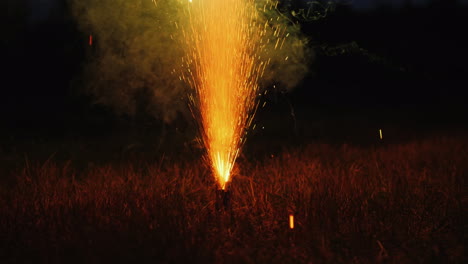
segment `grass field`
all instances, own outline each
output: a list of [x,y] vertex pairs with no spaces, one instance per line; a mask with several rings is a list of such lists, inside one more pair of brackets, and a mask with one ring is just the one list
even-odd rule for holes
[[[463,137],[430,137],[403,143],[373,144],[361,147],[343,144],[312,143],[299,147],[284,148],[274,154],[244,155],[238,160],[232,183],[229,187],[232,194],[231,207],[218,213],[215,209],[216,187],[208,168],[195,157],[191,159],[160,158],[154,162],[140,161],[114,162],[76,166],[73,160],[68,162],[51,159],[39,162],[26,159],[8,172],[7,179],[0,187],[0,263],[278,263],[465,263],[467,210],[468,140]],[[288,218],[291,213],[295,218],[295,229],[289,229]]]

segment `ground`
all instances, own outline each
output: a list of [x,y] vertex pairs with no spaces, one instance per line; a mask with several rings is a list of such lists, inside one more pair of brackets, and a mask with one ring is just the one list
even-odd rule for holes
[[[464,133],[438,132],[392,140],[392,129],[387,128],[381,141],[376,130],[370,134],[371,140],[356,143],[312,138],[305,143],[271,144],[265,148],[265,134],[253,133],[237,163],[229,189],[232,196],[229,206],[219,211],[215,208],[217,187],[206,164],[200,162],[202,151],[192,144],[182,144],[180,151],[151,155],[137,144],[129,150],[109,151],[108,158],[95,158],[104,152],[93,153],[100,147],[87,151],[85,146],[92,146],[91,141],[55,144],[58,151],[42,158],[30,154],[51,147],[51,142],[36,143],[34,150],[22,156],[9,149],[13,162],[4,154],[2,184],[0,190],[0,255],[4,263],[32,262],[63,263],[139,262],[166,263],[439,263],[461,263],[465,261],[466,197],[466,177],[468,170],[468,139]],[[290,230],[288,222],[290,213],[295,216],[295,228]]]

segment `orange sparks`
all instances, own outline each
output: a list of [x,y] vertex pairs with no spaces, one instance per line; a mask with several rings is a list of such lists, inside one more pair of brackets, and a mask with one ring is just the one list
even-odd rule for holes
[[290,229],[294,229],[294,216],[295,215],[291,214],[289,216],[289,225]]
[[206,149],[209,162],[221,189],[225,189],[227,184],[231,179],[231,174],[235,161],[238,156],[248,128],[251,124],[254,113],[257,107],[258,80],[262,75],[267,63],[260,55],[263,45],[261,40],[266,36],[265,27],[257,23],[259,15],[254,0],[195,0],[187,2],[188,8],[189,24],[187,30],[183,32],[185,42],[188,49],[185,61],[187,72],[183,77],[195,91],[195,95],[190,98],[192,106],[201,130],[201,138]]

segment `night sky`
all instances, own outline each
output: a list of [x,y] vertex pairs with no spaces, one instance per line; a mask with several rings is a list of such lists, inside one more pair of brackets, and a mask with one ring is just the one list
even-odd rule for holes
[[431,1],[427,0],[348,0],[346,1],[342,1],[345,3],[349,3],[356,8],[368,9],[371,8],[375,7],[377,5],[390,5],[396,7],[397,7],[409,2],[416,5],[424,5]]
[[[315,55],[310,72],[295,90],[288,94],[282,94],[283,105],[271,111],[289,111],[289,101],[299,108],[364,109],[410,109],[414,111],[440,113],[448,111],[453,119],[466,120],[463,112],[466,108],[464,88],[467,84],[466,49],[465,31],[459,26],[467,23],[467,1],[441,0],[352,0],[338,2],[336,10],[322,20],[301,22],[302,31],[308,36]],[[6,26],[0,43],[5,58],[2,62],[8,70],[3,72],[5,91],[1,100],[1,114],[7,127],[3,131],[24,126],[26,130],[41,127],[45,124],[61,125],[89,119],[93,114],[109,111],[93,103],[93,99],[76,92],[83,80],[78,77],[89,54],[87,44],[88,32],[81,32],[63,1],[57,0],[25,1],[28,10],[9,9],[8,15],[2,17]]]
[[[396,7],[403,5],[405,3],[409,2],[416,5],[426,5],[431,0],[341,0],[336,2],[352,5],[354,8],[361,9],[367,9],[375,7],[377,5],[383,5],[381,4],[390,5]],[[55,4],[61,0],[35,0],[30,2],[31,7],[33,14],[32,20],[41,20],[47,17],[47,15]],[[460,3],[468,3],[468,0],[461,0]],[[307,0],[302,0],[305,2],[310,2]]]

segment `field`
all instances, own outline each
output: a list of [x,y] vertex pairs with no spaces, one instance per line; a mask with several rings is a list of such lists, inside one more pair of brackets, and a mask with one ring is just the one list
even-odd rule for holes
[[[48,160],[34,161],[27,157],[5,171],[0,190],[0,263],[262,263],[462,263],[466,261],[466,177],[468,173],[468,140],[463,136],[431,136],[397,143],[376,142],[365,145],[353,145],[312,142],[301,146],[281,148],[274,153],[256,152],[252,148],[238,160],[233,180],[229,187],[232,196],[230,206],[219,211],[215,209],[216,187],[208,169],[197,156],[192,157],[162,156],[151,162],[131,158],[127,161],[79,164],[52,156]],[[295,228],[290,230],[288,220],[291,213],[295,218]]]

